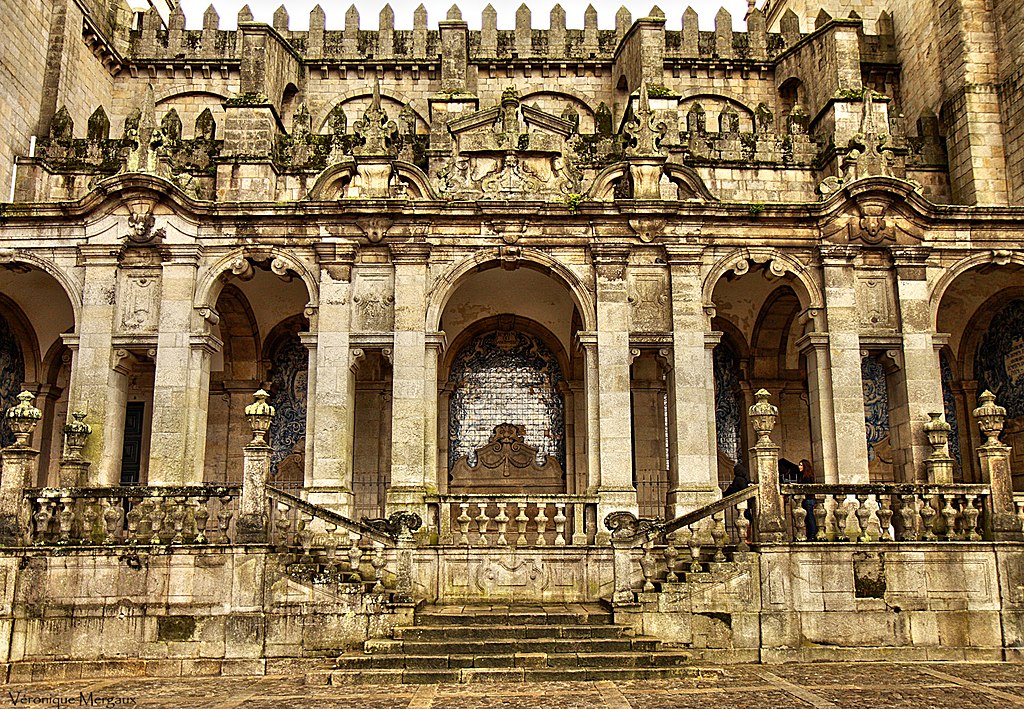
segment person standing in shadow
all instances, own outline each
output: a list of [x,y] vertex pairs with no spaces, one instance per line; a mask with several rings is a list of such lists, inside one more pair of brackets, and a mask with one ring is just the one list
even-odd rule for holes
[[[813,513],[816,502],[813,495],[807,495],[802,504],[807,514],[806,517],[807,541],[815,541],[817,534],[817,522]],[[801,459],[798,464],[799,472],[799,484],[806,485],[814,484],[815,480],[813,467],[810,461],[806,459]]]

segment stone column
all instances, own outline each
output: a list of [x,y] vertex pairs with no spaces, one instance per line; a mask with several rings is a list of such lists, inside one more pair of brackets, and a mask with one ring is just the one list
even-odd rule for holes
[[[208,321],[193,306],[198,249],[193,246],[168,247],[168,256],[163,265],[161,277],[161,299],[154,380],[154,402],[150,441],[149,484],[154,485],[180,485],[201,483],[204,475],[205,447],[209,393],[210,355],[219,349],[221,342],[204,331]],[[203,322],[194,328],[193,318]]]
[[668,501],[671,513],[677,516],[717,500],[722,495],[718,482],[713,362],[713,350],[720,336],[711,334],[702,301],[701,248],[682,245],[667,245],[667,252],[670,270],[673,343],[669,387],[671,480]]
[[859,332],[860,315],[857,305],[855,272],[852,261],[856,253],[853,248],[827,245],[822,247],[822,261],[824,274],[828,336],[828,349],[837,458],[837,482],[843,484],[865,483],[869,482],[864,406],[863,385],[861,375],[861,350]]
[[931,312],[925,262],[929,249],[922,247],[893,247],[893,255],[897,273],[897,288],[903,340],[903,382],[910,421],[910,434],[909,449],[905,453],[914,473],[914,479],[923,479],[926,463],[932,452],[925,427],[931,413],[944,411],[939,355],[934,346],[934,335],[931,323]]
[[243,480],[238,519],[236,525],[236,541],[240,543],[264,543],[267,539],[267,528],[269,520],[269,504],[266,492],[266,487],[270,472],[271,458],[273,450],[265,438],[275,414],[275,408],[267,403],[269,395],[265,390],[261,389],[254,394],[254,403],[246,407],[245,413],[253,433],[253,440],[244,447]]
[[761,543],[781,543],[784,539],[783,503],[779,483],[779,447],[771,440],[770,436],[778,415],[778,408],[768,402],[769,394],[767,390],[761,389],[755,395],[757,402],[749,408],[749,417],[758,438],[754,446],[750,448],[751,474],[759,480],[757,518],[758,538]]
[[815,466],[823,472],[823,479],[826,484],[838,484],[838,469],[832,387],[828,362],[829,337],[827,333],[812,332],[805,335],[797,342],[797,347],[805,357],[808,380],[807,384],[810,409],[811,448]]
[[311,358],[315,358],[314,385],[309,389],[308,410],[315,413],[315,422],[307,419],[307,446],[311,440],[313,461],[307,488],[307,498],[311,503],[326,505],[347,516],[352,515],[352,455],[355,394],[353,366],[363,351],[350,349],[350,330],[352,299],[351,276],[355,250],[351,245],[333,244],[329,254],[322,248],[320,254],[320,296],[315,349],[310,350]]
[[427,459],[435,459],[435,441],[426,441],[428,409],[425,400],[427,396],[436,397],[436,381],[427,381],[425,317],[427,280],[427,263],[430,251],[429,244],[422,242],[391,244],[391,253],[395,271],[392,437],[391,484],[387,492],[386,509],[387,514],[400,510],[408,510],[426,518],[425,495],[436,488],[435,480],[426,478],[428,468]]
[[597,380],[590,388],[596,396],[600,452],[598,519],[603,519],[613,511],[625,510],[636,514],[638,510],[636,490],[632,482],[633,471],[630,377],[629,309],[626,274],[629,245],[594,244],[591,248],[596,270],[597,312],[598,329],[596,335]]
[[83,298],[77,341],[73,356],[69,408],[87,412],[92,423],[93,431],[82,454],[93,463],[90,484],[110,486],[119,484],[126,397],[126,370],[116,367],[122,358],[116,357],[112,343],[115,306],[111,301],[111,294],[116,288],[117,261],[110,254],[110,246],[95,247],[81,246],[79,251],[85,262]]
[[996,405],[996,396],[987,390],[978,397],[980,406],[974,409],[973,414],[983,435],[988,439],[977,448],[983,481],[988,484],[991,492],[993,537],[997,540],[1021,540],[1021,522],[1017,516],[1013,496],[1012,477],[1010,461],[1012,447],[1003,444],[999,439],[999,435],[1003,428],[1006,415],[1006,408]]
[[11,545],[21,542],[25,532],[27,519],[24,512],[24,489],[35,484],[38,472],[38,451],[29,446],[30,435],[43,414],[33,404],[34,395],[24,390],[18,396],[19,404],[8,409],[5,413],[5,417],[16,439],[14,443],[0,452],[3,467],[0,471],[0,543]]

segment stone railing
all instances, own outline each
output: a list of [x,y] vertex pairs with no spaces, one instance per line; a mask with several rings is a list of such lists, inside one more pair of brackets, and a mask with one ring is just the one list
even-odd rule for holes
[[865,484],[861,485],[786,485],[782,487],[788,541],[845,542],[943,541],[978,541],[991,539],[991,491],[986,485]]
[[438,538],[441,544],[480,547],[546,547],[582,546],[594,542],[597,533],[596,514],[597,497],[580,495],[532,495],[444,495],[427,499],[436,512]]
[[240,485],[216,486],[146,487],[140,486],[25,489],[24,494],[28,518],[24,543],[30,545],[185,545],[230,544],[235,541],[234,523],[237,516]]

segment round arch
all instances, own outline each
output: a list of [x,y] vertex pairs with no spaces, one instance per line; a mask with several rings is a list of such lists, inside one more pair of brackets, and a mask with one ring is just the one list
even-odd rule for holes
[[734,272],[738,275],[745,275],[750,269],[750,265],[766,263],[773,274],[781,278],[790,273],[794,276],[790,284],[796,294],[802,310],[823,308],[824,302],[820,287],[810,271],[797,259],[776,249],[756,249],[744,248],[731,251],[715,263],[706,276],[702,288],[702,300],[705,307],[714,307],[713,297],[715,288],[723,277],[730,272]]
[[934,332],[938,330],[938,318],[943,300],[948,290],[956,280],[968,272],[980,267],[993,265],[1006,266],[1013,264],[1019,267],[1024,267],[1024,254],[1017,252],[1010,252],[1003,263],[995,262],[992,252],[986,251],[965,258],[945,270],[932,289],[929,297],[930,307],[930,322]]
[[[317,133],[322,131],[331,113],[336,107],[344,104],[353,99],[372,96],[372,88],[361,87],[349,90],[341,93],[319,113],[314,123]],[[411,97],[403,92],[393,90],[386,92],[382,90],[380,95],[382,99],[388,99],[408,107],[417,115],[417,120],[427,126],[431,125],[425,117],[428,112],[421,99]]]
[[[427,295],[426,324],[428,331],[438,331],[446,304],[467,276],[475,272],[501,266],[501,254],[498,247],[481,251],[453,266],[436,280]],[[531,248],[523,248],[520,253],[519,266],[526,268],[531,268],[552,277],[567,289],[583,321],[583,330],[596,330],[596,308],[593,298],[579,277],[563,264],[542,251]]]
[[43,362],[37,334],[29,319],[19,305],[12,299],[0,292],[0,314],[8,324],[21,350],[24,367],[23,382],[19,382],[19,387],[23,384],[38,384],[45,381]]
[[259,257],[261,261],[268,257],[278,261],[284,270],[296,273],[305,285],[309,299],[307,307],[316,308],[318,304],[318,282],[310,266],[280,248],[259,249],[258,255],[249,249],[243,247],[229,252],[213,263],[203,275],[198,279],[193,303],[195,307],[206,307],[214,309],[224,284],[222,275],[229,270],[240,260]]
[[77,282],[68,276],[62,269],[52,262],[29,252],[21,251],[15,256],[11,252],[7,258],[4,250],[0,250],[0,264],[22,264],[34,267],[57,282],[69,302],[72,312],[76,331],[81,318],[82,296],[82,291]]

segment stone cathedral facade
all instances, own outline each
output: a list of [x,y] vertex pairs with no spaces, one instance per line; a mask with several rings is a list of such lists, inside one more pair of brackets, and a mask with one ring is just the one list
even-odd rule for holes
[[[134,662],[137,670],[262,672],[276,659],[322,654],[393,635],[426,601],[609,601],[616,620],[715,660],[831,659],[896,646],[918,658],[1013,658],[1024,637],[1024,548],[1019,540],[1024,488],[1024,6],[1016,0],[752,0],[741,32],[723,9],[706,32],[691,9],[671,31],[661,8],[635,19],[623,8],[607,30],[589,7],[582,28],[568,27],[561,7],[541,22],[520,6],[513,30],[499,30],[491,6],[473,31],[454,5],[442,19],[417,8],[407,31],[385,5],[377,31],[362,30],[353,7],[340,30],[326,30],[324,10],[313,9],[307,30],[292,30],[284,7],[263,25],[244,7],[229,30],[211,7],[192,31],[179,10],[134,15],[117,0],[29,0],[6,9],[0,54],[0,401],[8,413],[0,495],[2,618],[14,640],[2,649],[11,678],[58,660]],[[115,647],[99,657],[69,618],[82,619]],[[720,502],[739,465],[751,471],[754,485]],[[811,476],[779,475],[780,461],[810,461]]]

